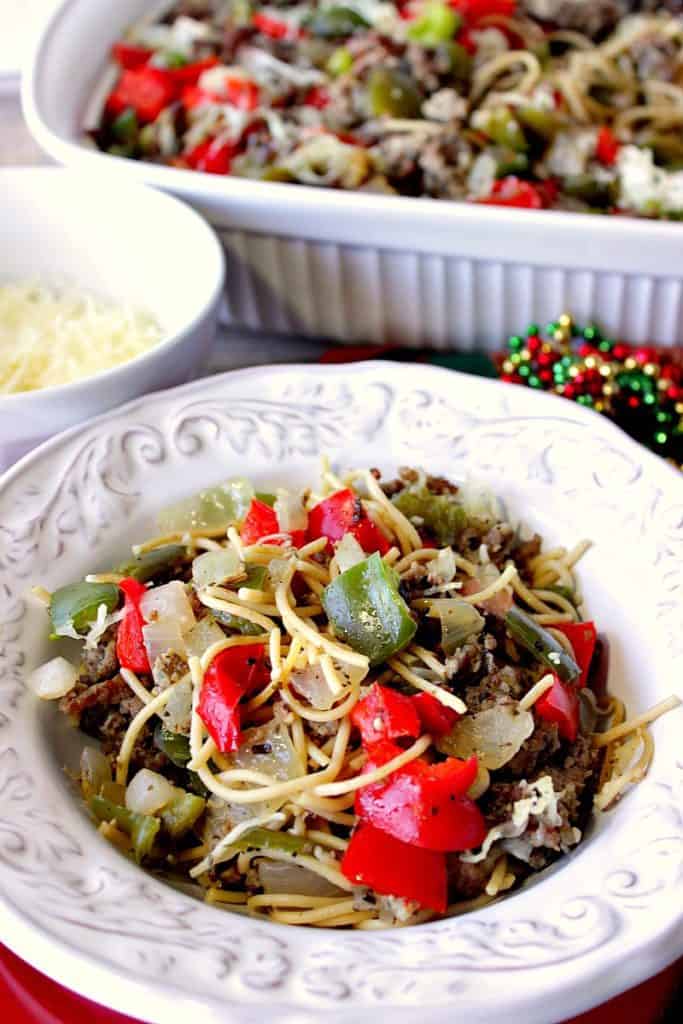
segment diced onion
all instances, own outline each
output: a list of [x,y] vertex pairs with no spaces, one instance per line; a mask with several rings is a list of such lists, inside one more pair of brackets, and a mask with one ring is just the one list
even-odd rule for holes
[[170,619],[161,619],[161,620],[144,625],[142,630],[144,643],[150,665],[153,666],[159,656],[171,651],[181,655],[185,655],[185,643],[177,621]]
[[189,529],[211,529],[223,527],[245,516],[254,493],[251,483],[243,478],[234,478],[185,499],[161,511],[158,516],[158,525],[163,533]]
[[189,734],[191,722],[193,688],[191,680],[187,679],[175,686],[171,695],[160,716],[166,729],[176,733]]
[[437,746],[439,750],[450,755],[465,759],[475,754],[482,766],[490,770],[499,769],[513,758],[534,730],[534,717],[529,711],[520,711],[516,703],[497,705],[472,715],[468,714],[458,721],[450,733],[438,741]]
[[239,750],[231,758],[231,767],[258,771],[282,781],[297,777],[304,771],[290,738],[289,733],[285,726],[274,721],[266,725],[246,730],[243,734]]
[[185,646],[187,655],[201,658],[205,651],[214,644],[224,639],[225,635],[212,616],[208,615],[198,621],[185,636]]
[[162,809],[174,797],[174,787],[161,775],[149,769],[143,768],[133,777],[127,787],[125,800],[127,808],[134,813],[151,815]]
[[485,620],[473,605],[456,598],[433,599],[428,613],[429,617],[440,619],[442,632],[441,645],[446,655],[451,655],[468,637],[479,634],[485,625]]
[[33,670],[28,679],[28,683],[37,696],[45,700],[53,700],[62,698],[72,690],[78,679],[78,670],[68,661],[62,657],[57,657]]
[[144,594],[140,603],[140,609],[145,620],[149,623],[160,622],[166,620],[176,623],[182,633],[189,631],[195,624],[196,620],[184,584],[176,580],[162,586],[151,589]]
[[319,664],[291,673],[290,681],[297,693],[306,699],[311,706],[319,710],[329,710],[335,702],[335,696],[330,687]]
[[80,774],[81,786],[84,798],[88,799],[95,795],[99,795],[105,783],[111,783],[112,779],[111,767],[107,759],[99,749],[92,747],[85,747],[81,753],[80,764]]
[[197,590],[213,585],[219,585],[243,575],[243,566],[235,547],[230,546],[219,550],[208,551],[195,558],[192,564],[192,576],[194,585]]
[[335,552],[336,561],[340,572],[344,572],[364,560],[367,556],[360,544],[351,533],[346,533],[336,547]]
[[449,583],[455,578],[456,572],[456,564],[455,555],[451,547],[441,548],[436,558],[427,563],[426,567],[429,574],[430,578],[441,583]]
[[272,894],[279,893],[294,893],[304,896],[314,896],[329,897],[345,895],[343,891],[321,876],[303,867],[290,863],[264,859],[259,861],[258,868],[259,880],[263,888],[264,892]]
[[297,530],[305,530],[307,526],[307,514],[303,507],[301,495],[292,494],[282,490],[278,490],[274,508],[280,530],[284,532],[291,532]]

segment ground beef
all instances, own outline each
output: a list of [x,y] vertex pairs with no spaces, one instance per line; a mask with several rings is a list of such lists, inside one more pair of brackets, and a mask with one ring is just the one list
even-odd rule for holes
[[188,664],[185,658],[171,650],[164,653],[158,656],[155,662],[154,669],[154,678],[155,684],[160,692],[175,684],[181,681],[188,671]]
[[515,756],[505,767],[506,774],[519,778],[531,778],[541,768],[547,764],[550,759],[560,748],[560,742],[557,724],[538,719],[534,731]]
[[118,659],[116,653],[116,640],[118,625],[112,625],[103,634],[95,648],[83,648],[80,670],[80,678],[87,686],[98,683],[115,675],[119,667]]
[[478,863],[467,863],[462,861],[459,854],[447,854],[447,868],[450,899],[454,902],[473,899],[483,892],[495,866],[496,861],[500,855],[499,850],[494,850],[482,861]]
[[517,543],[513,549],[513,556],[516,564],[523,578],[529,578],[530,574],[527,563],[541,553],[542,543],[541,537],[535,533],[532,538]]
[[[143,729],[133,749],[130,761],[129,777],[143,767],[160,773],[169,767],[169,762],[167,758],[154,744],[154,730],[148,723]],[[100,728],[99,733],[103,752],[114,766],[117,757],[124,737],[130,723],[131,717],[113,709],[107,716]]]
[[581,32],[591,37],[614,27],[620,18],[628,12],[629,5],[628,0],[523,0],[521,7],[534,17],[544,21],[551,22],[558,27],[570,29]]
[[76,687],[60,701],[60,710],[78,723],[84,712],[97,707],[106,707],[119,704],[122,699],[130,695],[130,689],[121,676],[117,674],[110,678],[92,685],[81,686],[77,683]]
[[471,162],[471,151],[469,145],[460,135],[449,130],[441,135],[430,138],[426,143],[422,142],[418,161],[423,177],[423,192],[429,196],[454,199],[464,197],[467,191],[466,178]]

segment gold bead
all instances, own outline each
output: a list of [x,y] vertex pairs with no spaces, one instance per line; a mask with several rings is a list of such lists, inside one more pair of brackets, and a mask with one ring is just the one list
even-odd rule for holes
[[509,360],[505,360],[502,365],[502,368],[505,373],[512,373],[514,370],[514,366]]
[[577,376],[579,372],[579,371],[578,367],[573,366],[569,368],[568,372],[569,376],[573,378]]
[[530,358],[530,353],[528,349],[522,349],[520,353],[521,358],[524,362]]
[[558,317],[558,323],[561,327],[568,328],[572,327],[572,319],[571,315],[567,313],[564,313]]
[[670,386],[670,381],[666,379],[662,379],[660,378],[657,382],[657,386],[659,390],[665,390]]
[[605,397],[609,397],[613,394],[614,390],[612,386],[608,384],[605,384],[602,390]]
[[680,415],[683,415],[683,402],[679,402],[675,404],[674,409],[675,407],[675,412]]
[[603,412],[604,410],[604,403],[599,400],[595,402],[594,407],[595,411],[599,412]]
[[624,363],[625,369],[632,370],[636,368],[637,364],[636,360],[632,357],[628,357]]
[[648,363],[643,366],[643,371],[646,375],[651,376],[655,375],[657,368],[654,364]]
[[596,359],[592,356],[588,356],[585,360],[585,365],[587,369],[594,369],[596,365]]
[[550,354],[553,350],[551,345],[547,343],[543,343],[541,351],[545,354]]
[[602,376],[607,377],[611,376],[612,372],[612,367],[608,364],[603,364],[600,368],[599,372]]
[[565,341],[567,337],[566,332],[560,329],[553,332],[553,338],[557,341]]

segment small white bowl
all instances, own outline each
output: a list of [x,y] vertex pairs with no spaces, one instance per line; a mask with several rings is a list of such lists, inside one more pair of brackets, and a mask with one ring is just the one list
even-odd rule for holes
[[195,374],[214,339],[225,274],[223,251],[212,230],[197,213],[177,200],[143,186],[124,183],[109,178],[53,169],[22,169],[0,170],[0,283],[25,280],[72,285],[108,299],[149,311],[162,326],[163,339],[146,353],[118,367],[66,385],[10,395],[0,395],[0,469],[52,434],[140,395],[187,381]]

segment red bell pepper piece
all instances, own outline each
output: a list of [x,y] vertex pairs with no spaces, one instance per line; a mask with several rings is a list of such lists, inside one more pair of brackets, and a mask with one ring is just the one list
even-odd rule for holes
[[292,39],[303,38],[306,33],[301,29],[283,20],[259,12],[254,14],[252,18],[252,24],[261,34],[274,39]]
[[483,18],[493,15],[508,17],[513,16],[516,8],[516,0],[448,0],[449,5],[460,13],[469,26],[475,24]]
[[116,42],[112,48],[112,55],[114,59],[123,69],[130,70],[134,70],[143,66],[148,62],[153,55],[154,51],[147,48],[121,42]]
[[555,623],[553,627],[563,633],[569,640],[573,648],[576,662],[581,670],[581,675],[574,683],[579,689],[586,686],[589,670],[597,642],[597,631],[593,621],[586,622],[565,622]]
[[427,693],[420,693],[410,697],[419,718],[422,729],[437,738],[445,735],[451,732],[456,722],[461,716],[451,708],[447,707],[431,694]]
[[[275,510],[254,497],[240,531],[241,540],[247,546],[257,543],[261,539],[281,532]],[[288,534],[294,547],[301,547],[306,541],[306,531],[300,530],[293,530]],[[277,545],[284,543],[283,539],[277,538],[268,542]]]
[[118,627],[116,642],[116,653],[120,666],[136,673],[149,674],[151,670],[142,632],[145,622],[140,607],[140,603],[146,591],[146,587],[139,581],[133,578],[125,578],[117,584],[124,595],[124,607],[125,615]]
[[176,98],[177,88],[168,70],[145,66],[134,70],[124,70],[119,81],[107,100],[107,111],[115,116],[130,106],[134,109],[141,122],[152,122]]
[[539,717],[547,721],[557,723],[560,736],[572,743],[578,735],[579,725],[579,700],[576,691],[572,686],[565,684],[555,676],[553,686],[548,690],[536,701],[534,708]]
[[264,685],[269,680],[269,672],[266,666],[265,649],[261,643],[227,648],[214,657],[204,675],[197,711],[220,752],[227,753],[236,751],[240,743],[240,727],[241,723],[239,703],[244,696]]
[[[485,821],[477,805],[465,795],[477,776],[477,757],[472,757],[466,761],[451,757],[439,764],[429,764],[423,759],[417,759],[395,771],[385,780],[365,786],[356,793],[355,810],[359,817],[403,842],[432,850],[455,851],[475,848],[482,843],[487,833]],[[363,771],[368,773],[401,753],[401,748],[385,740],[373,747]]]
[[367,747],[384,740],[394,740],[404,738],[417,738],[420,732],[420,719],[411,699],[389,688],[375,683],[364,698],[356,704],[351,714],[352,724],[359,729],[363,745]]
[[218,139],[209,138],[197,145],[190,153],[186,154],[185,159],[187,163],[192,169],[212,174],[225,175],[229,174],[232,158],[235,154],[235,149],[231,144]]
[[324,109],[329,105],[330,101],[329,92],[324,87],[316,86],[309,90],[304,99],[304,105],[313,107],[320,110]]
[[219,62],[217,57],[213,56],[205,59],[184,65],[180,67],[167,69],[172,79],[178,87],[192,86],[197,84],[199,77],[207,70],[217,65]]
[[383,533],[367,515],[363,509],[360,501],[351,489],[343,489],[320,502],[309,512],[308,537],[311,541],[326,536],[329,542],[327,550],[333,551],[332,542],[341,540],[344,535],[350,531],[365,552],[369,554],[378,551],[383,555],[389,550],[390,545]]
[[421,907],[444,913],[447,907],[447,882],[446,859],[443,853],[423,849],[401,842],[369,824],[362,823],[356,828],[341,863],[341,871],[354,885],[367,885],[379,894],[390,895],[417,902]]
[[595,153],[599,162],[606,166],[613,166],[617,159],[620,148],[620,144],[609,127],[605,125],[600,128],[597,136]]
[[185,109],[189,110],[198,106],[202,103],[228,103],[241,110],[252,111],[260,105],[260,91],[258,85],[253,81],[236,76],[225,79],[225,90],[220,93],[203,89],[196,85],[185,86],[182,91],[181,101]]
[[515,176],[507,176],[495,182],[488,197],[476,200],[477,203],[484,205],[493,205],[517,208],[536,209],[543,208],[543,198],[535,186]]

